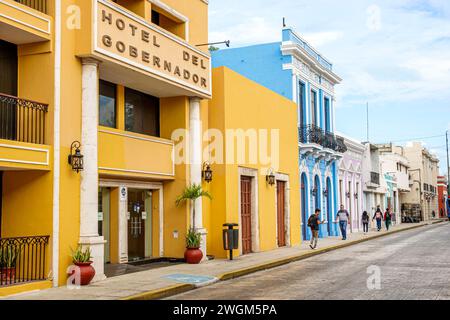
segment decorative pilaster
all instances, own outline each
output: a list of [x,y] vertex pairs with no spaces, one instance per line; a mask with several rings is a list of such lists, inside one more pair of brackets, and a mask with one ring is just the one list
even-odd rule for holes
[[[189,110],[190,114],[190,123],[189,127],[190,145],[189,149],[190,153],[190,180],[191,184],[196,184],[201,185],[202,181],[202,128],[200,114],[201,116],[200,107],[200,98],[194,97],[190,99],[190,106]],[[204,259],[206,259],[206,239],[207,231],[203,227],[202,200],[200,197],[195,203],[195,222],[196,230],[202,234],[202,238],[201,249],[203,253]],[[192,224],[192,214],[190,220]]]
[[104,271],[104,238],[98,234],[98,111],[98,104],[99,100],[98,95],[98,61],[93,59],[82,59],[82,126],[81,141],[84,158],[84,169],[81,173],[80,198],[80,239],[79,243],[84,246],[89,246],[91,250],[93,258],[93,266],[96,272],[95,281],[101,280],[105,278]]

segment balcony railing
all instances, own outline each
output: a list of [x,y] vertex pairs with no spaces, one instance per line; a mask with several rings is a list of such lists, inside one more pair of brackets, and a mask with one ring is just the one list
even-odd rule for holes
[[4,139],[16,141],[40,144],[45,144],[45,117],[48,110],[48,105],[3,94],[0,93],[0,139]]
[[49,236],[31,236],[33,237],[0,238],[0,287],[40,280],[44,280],[47,278],[46,269],[46,251],[49,241]]
[[49,0],[14,0],[14,1],[22,4],[32,8],[41,12],[47,14],[47,1]]
[[304,144],[308,144],[312,143],[317,144],[325,148],[341,153],[345,153],[347,150],[347,148],[342,137],[337,136],[330,132],[328,132],[315,125],[307,125],[299,128],[299,139],[300,143]]
[[371,179],[371,183],[373,183],[379,185],[380,183],[380,174],[376,172],[371,172],[370,175]]

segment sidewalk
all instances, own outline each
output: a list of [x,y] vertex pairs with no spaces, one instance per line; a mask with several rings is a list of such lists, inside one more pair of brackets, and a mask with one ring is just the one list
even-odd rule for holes
[[403,224],[394,227],[388,232],[384,231],[378,232],[372,230],[367,236],[361,233],[349,234],[348,240],[342,241],[340,237],[331,237],[319,240],[318,250],[310,250],[308,241],[303,242],[302,245],[288,248],[282,248],[271,251],[251,254],[236,258],[232,261],[226,260],[213,260],[197,265],[182,264],[129,274],[110,278],[79,289],[69,289],[65,287],[54,288],[45,290],[20,294],[4,298],[4,299],[51,300],[145,300],[162,298],[187,291],[219,281],[227,280],[261,270],[278,266],[291,262],[300,260],[326,252],[390,234],[445,221],[436,219],[430,222],[414,224]]

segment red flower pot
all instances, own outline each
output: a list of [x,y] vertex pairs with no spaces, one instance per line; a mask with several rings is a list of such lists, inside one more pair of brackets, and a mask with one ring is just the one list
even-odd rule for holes
[[1,271],[1,277],[0,275],[1,280],[1,284],[5,285],[6,284],[12,284],[15,280],[16,267],[11,267],[9,268],[3,268]]
[[184,256],[184,257],[187,263],[192,264],[199,264],[203,257],[203,255],[202,251],[198,248],[186,248],[186,250]]
[[[95,269],[90,265],[94,262],[90,262],[82,263],[76,262],[74,263],[78,268],[79,266],[80,278],[80,285],[87,285],[91,282],[95,275]],[[75,269],[71,274],[72,276],[75,272]],[[76,284],[74,278],[73,284]]]

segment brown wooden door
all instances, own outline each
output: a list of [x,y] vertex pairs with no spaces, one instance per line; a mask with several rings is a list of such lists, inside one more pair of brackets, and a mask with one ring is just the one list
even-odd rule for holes
[[128,260],[131,261],[141,260],[145,258],[145,221],[146,220],[142,219],[142,214],[145,210],[145,192],[141,190],[136,190],[128,189],[128,211],[130,215],[128,222]]
[[252,253],[252,243],[251,220],[252,203],[251,194],[251,177],[242,176],[241,179],[241,223],[242,245],[242,254]]
[[286,246],[285,215],[285,182],[283,181],[277,181],[277,229],[278,247],[282,247]]

